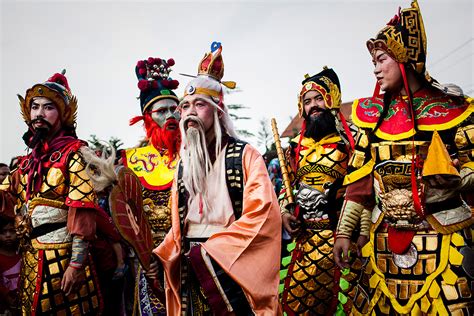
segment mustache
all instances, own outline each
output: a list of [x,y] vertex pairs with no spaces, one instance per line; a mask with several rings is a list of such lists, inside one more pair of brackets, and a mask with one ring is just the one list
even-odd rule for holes
[[312,115],[313,113],[317,113],[325,111],[324,110],[317,107],[312,107],[314,108],[311,108],[308,114],[308,116]]
[[32,125],[38,122],[44,123],[48,128],[49,129],[51,129],[53,127],[49,122],[44,119],[40,117],[32,120],[31,120],[29,125],[32,126],[34,126]]
[[165,128],[170,125],[172,124],[177,125],[179,125],[179,123],[176,119],[172,118],[169,118],[165,123],[163,127]]
[[186,118],[182,119],[181,120],[179,124],[181,129],[184,131],[187,130],[187,124],[192,121],[197,123],[200,129],[204,129],[204,125],[202,120],[198,117],[193,115],[194,116],[187,116]]

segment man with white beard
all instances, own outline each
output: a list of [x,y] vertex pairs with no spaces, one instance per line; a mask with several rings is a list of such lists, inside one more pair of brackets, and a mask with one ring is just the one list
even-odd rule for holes
[[154,250],[166,275],[166,298],[168,315],[177,315],[181,313],[187,315],[278,315],[278,277],[281,231],[281,222],[278,203],[266,170],[263,158],[253,147],[237,139],[223,99],[223,85],[234,88],[235,82],[221,82],[224,70],[220,43],[213,43],[211,47],[212,52],[205,55],[200,63],[198,76],[189,83],[179,107],[182,119],[180,125],[183,140],[179,170],[172,189],[172,227],[162,244]]

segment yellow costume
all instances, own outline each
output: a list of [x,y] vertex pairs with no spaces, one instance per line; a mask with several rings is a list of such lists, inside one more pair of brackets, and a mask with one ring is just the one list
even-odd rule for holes
[[[372,55],[378,50],[386,52],[399,64],[406,91],[410,91],[405,75],[406,67],[420,75],[421,88],[407,96],[394,95],[389,98],[376,92],[373,97],[356,100],[353,106],[353,121],[360,128],[350,165],[353,171],[346,178],[347,190],[346,201],[342,210],[337,233],[341,237],[350,235],[362,213],[372,213],[370,241],[363,249],[363,256],[368,258],[368,263],[357,287],[352,313],[356,315],[438,315],[471,315],[474,308],[473,300],[472,229],[473,220],[471,207],[463,199],[462,194],[472,195],[474,187],[473,158],[472,154],[474,139],[472,117],[474,106],[473,100],[440,85],[425,73],[426,39],[418,4],[414,1],[411,8],[402,10],[375,38],[366,43]],[[443,186],[431,184],[433,177],[445,181]],[[459,165],[455,169],[452,157],[459,159]]]
[[[338,303],[339,281],[342,273],[335,265],[332,251],[335,237],[334,233],[345,189],[342,185],[349,159],[349,148],[341,137],[341,134],[348,138],[344,132],[338,133],[335,129],[318,140],[304,136],[304,128],[300,135],[291,140],[288,155],[290,175],[295,188],[300,188],[296,200],[298,204],[294,212],[302,222],[301,230],[295,240],[295,245],[292,251],[290,263],[285,266],[281,297],[283,309],[288,315],[331,315],[335,313]],[[303,86],[300,96],[300,115],[308,116],[303,110],[303,96],[310,91],[317,91],[324,99],[327,108],[332,110],[333,119],[341,119],[339,115],[340,100],[339,83],[337,76],[332,69],[324,69],[322,72],[303,81]],[[352,271],[343,278],[350,283],[353,281],[361,267],[361,262],[352,260]],[[289,211],[286,198],[286,192],[284,187],[280,204],[284,213]],[[307,205],[316,203],[319,198],[326,203],[315,212]],[[302,201],[302,188],[308,192],[308,201]],[[352,286],[344,290],[352,294]],[[368,235],[368,228],[362,233]],[[311,187],[306,190],[305,186]]]

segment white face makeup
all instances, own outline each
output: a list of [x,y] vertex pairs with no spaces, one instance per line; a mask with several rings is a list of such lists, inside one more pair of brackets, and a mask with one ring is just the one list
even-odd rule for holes
[[[34,97],[31,104],[30,116],[31,120],[41,119],[49,123],[53,130],[57,128],[60,123],[59,112],[55,104],[49,99],[45,97]],[[33,122],[33,128],[46,128],[48,127],[46,123],[41,121]]]
[[[158,124],[160,128],[163,128],[168,121],[172,119],[178,121],[180,120],[180,115],[177,109],[177,101],[170,99],[163,99],[159,100],[152,105],[151,112],[151,116],[154,121]],[[166,128],[173,129],[177,129],[178,125],[176,121],[176,124],[171,124]]]

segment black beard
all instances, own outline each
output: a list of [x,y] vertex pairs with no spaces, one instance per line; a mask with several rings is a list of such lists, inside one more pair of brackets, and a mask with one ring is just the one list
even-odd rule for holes
[[305,118],[306,122],[306,129],[304,135],[306,137],[312,138],[317,141],[330,134],[338,132],[337,131],[334,117],[329,110],[323,110],[322,113],[315,117],[313,117],[310,115]]
[[[52,128],[51,124],[45,120],[41,118],[39,118],[32,120],[29,124],[31,128],[23,135],[23,139],[26,145],[30,148],[35,148],[38,144],[43,142],[47,137],[49,133]],[[36,128],[32,127],[35,122],[42,122],[48,127]]]

